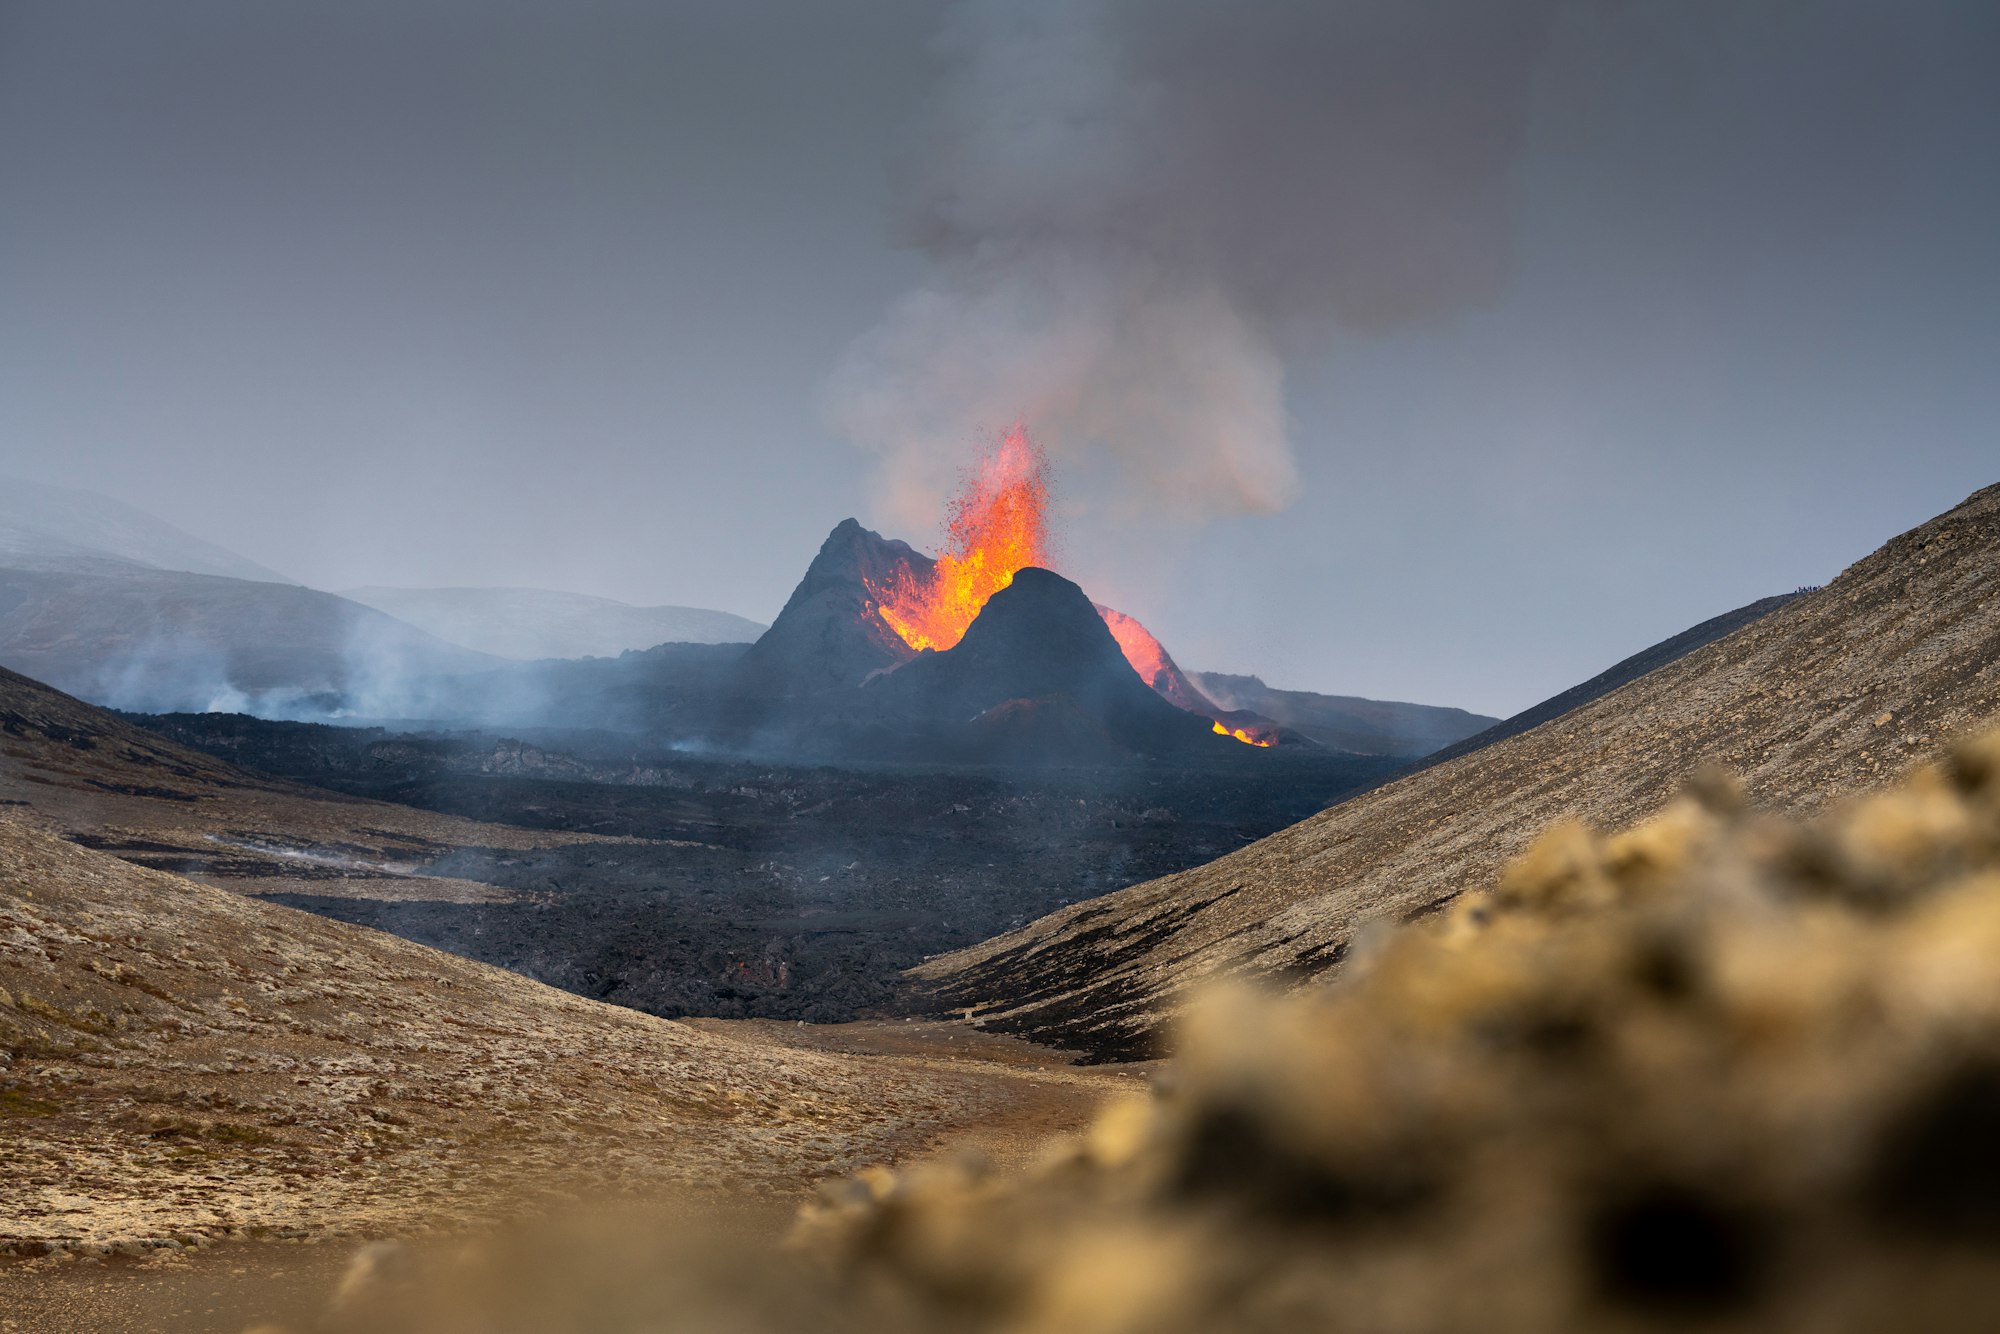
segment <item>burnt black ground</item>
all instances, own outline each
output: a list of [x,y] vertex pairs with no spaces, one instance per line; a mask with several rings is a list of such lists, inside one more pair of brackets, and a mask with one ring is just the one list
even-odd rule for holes
[[[486,734],[414,733],[283,723],[212,714],[132,718],[171,739],[250,768],[340,791],[498,823],[656,840],[517,852],[459,848],[428,869],[517,891],[515,903],[400,902],[353,897],[367,882],[343,880],[343,895],[280,895],[279,901],[489,962],[587,996],[659,1014],[839,1021],[897,1007],[900,971],[927,956],[985,939],[1065,904],[1207,862],[1377,782],[1400,760],[1245,748],[1225,769],[1159,766],[995,771],[783,765],[634,748],[631,739],[581,733],[519,740]],[[221,858],[205,871],[226,881],[231,865]],[[144,863],[144,849],[119,854]]]

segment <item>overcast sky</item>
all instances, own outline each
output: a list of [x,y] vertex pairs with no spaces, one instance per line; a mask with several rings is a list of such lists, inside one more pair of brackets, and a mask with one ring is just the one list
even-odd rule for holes
[[1818,581],[2000,475],[2000,5],[1899,0],[1332,0],[1203,5],[1184,0],[544,3],[0,0],[0,471],[102,490],[313,585],[533,585],[773,617],[827,530],[848,514],[925,546],[936,492],[988,432],[1021,415],[1058,460],[1063,571],[1152,626],[1185,667],[1258,672],[1276,685],[1514,712],[1691,623],[1763,595]]

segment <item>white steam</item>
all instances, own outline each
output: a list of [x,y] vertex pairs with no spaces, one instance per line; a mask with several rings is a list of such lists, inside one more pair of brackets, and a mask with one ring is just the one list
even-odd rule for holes
[[963,448],[1021,420],[1056,458],[1107,451],[1128,494],[1159,510],[1193,518],[1278,509],[1298,487],[1284,401],[1284,353],[1329,318],[1369,327],[1448,312],[1493,295],[1509,261],[1508,180],[1527,114],[1533,72],[1554,0],[1325,0],[1309,6],[1281,0],[968,0],[954,11],[939,46],[945,67],[910,169],[901,214],[904,238],[933,259],[930,276],[850,348],[827,387],[833,428],[883,457],[891,507],[906,520],[933,516]]

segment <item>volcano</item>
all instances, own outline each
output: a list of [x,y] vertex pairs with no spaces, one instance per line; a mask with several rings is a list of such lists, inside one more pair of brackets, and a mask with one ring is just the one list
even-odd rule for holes
[[[985,763],[1128,763],[1158,757],[1225,756],[1243,742],[1264,747],[1284,737],[1310,746],[1259,715],[1220,709],[1199,692],[1159,642],[1136,619],[1093,602],[1078,585],[1050,570],[1032,565],[1004,570],[1006,580],[977,598],[963,628],[934,618],[921,646],[906,636],[916,598],[955,571],[899,540],[886,538],[850,518],[833,528],[777,619],[735,665],[727,694],[688,727],[726,744],[860,758]],[[955,573],[977,566],[984,552],[976,546],[957,553]],[[900,615],[885,603],[885,593],[906,599]]]
[[1206,716],[1214,712],[1214,705],[1192,682],[1176,663],[1158,639],[1135,618],[1101,604],[1094,604],[1094,609],[1112,635],[1124,657],[1142,681],[1165,700],[1184,710]]
[[928,578],[935,562],[900,540],[886,539],[849,517],[832,530],[777,618],[740,660],[737,687],[747,695],[783,697],[809,696],[856,688],[873,675],[911,660],[917,653],[881,616],[872,589],[905,579]]
[[[935,559],[846,519],[832,531],[782,612],[738,665],[736,694],[717,711],[721,731],[766,735],[856,724],[893,739],[898,721],[925,729],[971,725],[1016,759],[1042,745],[1067,758],[1166,754],[1184,749],[1198,722],[1201,746],[1217,735],[1261,748],[1279,743],[1280,728],[1260,715],[1219,709],[1202,694],[1151,633],[1132,616],[1091,602],[1076,585],[1050,571],[1048,461],[1023,428],[1016,425],[968,471],[947,510],[943,545]],[[879,678],[894,680],[855,700],[843,697]],[[899,746],[918,744],[906,730]]]
[[1139,678],[1101,615],[1078,585],[1050,571],[1032,566],[1015,572],[1009,584],[992,595],[952,649],[928,652],[869,683],[862,691],[869,713],[931,726],[965,725],[974,748],[988,748],[996,759],[1189,756],[1221,746],[1210,719],[1176,707]]

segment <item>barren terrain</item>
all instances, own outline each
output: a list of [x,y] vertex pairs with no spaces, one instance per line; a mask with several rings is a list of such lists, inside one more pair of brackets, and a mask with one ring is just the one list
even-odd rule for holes
[[[1207,769],[1170,767],[1006,771],[812,766],[683,754],[629,738],[569,734],[532,743],[493,734],[435,734],[264,722],[238,716],[184,715],[140,720],[163,736],[253,769],[484,822],[432,838],[464,841],[426,854],[422,873],[487,887],[450,895],[332,865],[321,848],[312,883],[270,885],[270,870],[206,839],[84,835],[138,864],[189,874],[491,962],[581,994],[661,1014],[844,1021],[892,1006],[903,968],[1024,923],[1054,907],[1204,862],[1306,816],[1395,768],[1394,759],[1267,751],[1223,780]],[[520,829],[600,835],[520,847]]]
[[246,892],[287,892],[351,881],[380,896],[473,900],[506,896],[486,885],[436,873],[439,857],[458,848],[489,848],[499,855],[600,840],[589,834],[523,831],[357,798],[253,773],[170,742],[29,678],[0,669],[0,807],[28,824],[206,879],[223,880]]
[[1872,788],[2000,713],[2000,487],[1987,487],[1947,514],[1896,538],[1833,581],[1697,651],[1533,730],[1371,791],[1210,864],[1057,911],[1030,926],[923,965],[915,973],[936,1006],[968,1009],[987,1025],[1119,1058],[1152,1053],[1161,1021],[1199,981],[1226,971],[1291,981],[1336,969],[1365,925],[1430,915],[1491,875],[1544,827],[1572,817],[1619,829],[1653,814],[1701,766],[1718,765],[1742,777],[1759,806],[1807,814],[1846,794]]
[[998,1060],[937,1030],[899,1050],[779,1043],[767,1032],[689,1027],[591,1001],[394,938],[128,865],[0,819],[0,1116],[6,1127],[0,1201],[0,1245],[18,1252],[148,1250],[226,1237],[374,1233],[451,1224],[520,1202],[531,1192],[603,1188],[793,1196],[817,1179],[909,1153],[970,1125],[1006,1125],[1017,1116],[1037,1130],[1081,1119],[1100,1093],[1124,1080],[1066,1068],[1056,1056],[1010,1049]]

